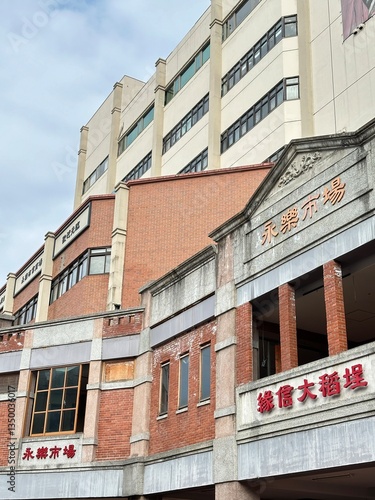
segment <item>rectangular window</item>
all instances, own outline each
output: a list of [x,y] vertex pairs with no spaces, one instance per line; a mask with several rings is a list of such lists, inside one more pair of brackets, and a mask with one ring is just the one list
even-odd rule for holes
[[31,430],[29,435],[34,436],[50,434],[65,434],[79,432],[83,431],[83,426],[86,401],[86,389],[88,378],[88,365],[76,365],[72,366],[47,369],[38,371],[36,375],[36,382],[35,397],[32,412]]
[[37,305],[38,301],[38,295],[36,295],[19,310],[15,313],[15,316],[14,325],[21,325],[26,324],[33,320],[36,316]]
[[223,26],[222,37],[223,41],[235,30],[254,9],[259,4],[261,0],[246,0],[240,3],[239,7],[230,16],[224,23]]
[[152,153],[151,152],[143,158],[123,179],[124,183],[130,180],[135,180],[141,177],[147,171],[151,168],[152,157]]
[[204,150],[179,172],[179,174],[184,174],[192,172],[197,172],[205,170],[207,168],[208,160],[208,150],[207,148]]
[[120,139],[118,143],[118,151],[117,156],[120,156],[124,151],[143,131],[154,119],[154,105],[152,105],[137,121],[133,127],[124,134]]
[[182,120],[163,138],[163,147],[162,152],[163,154],[168,151],[171,147],[187,133],[190,129],[193,126],[208,112],[209,106],[209,98],[208,94],[196,104],[188,114],[184,116]]
[[188,406],[188,388],[189,382],[188,384],[189,372],[189,355],[187,354],[180,357],[180,361],[179,384],[179,408],[183,408]]
[[111,249],[109,246],[108,248],[90,249],[89,270],[89,275],[109,273],[110,263]]
[[160,392],[160,396],[159,415],[164,415],[168,413],[168,409],[169,387],[169,375],[170,363],[168,362],[161,365],[161,371]]
[[85,181],[84,180],[82,194],[86,193],[92,186],[104,173],[108,168],[108,156],[107,156],[90,175]]
[[243,115],[226,130],[221,135],[221,153],[225,152],[230,147],[235,143],[255,125],[265,118],[271,112],[285,100],[299,99],[299,77],[292,77],[281,81],[256,103]]
[[187,83],[199,70],[205,63],[209,59],[210,55],[210,44],[208,43],[191,59],[187,63],[185,67],[175,78],[167,87],[165,93],[165,100],[164,105],[168,104],[172,99]]
[[200,366],[200,401],[206,400],[210,398],[211,374],[211,345],[206,345],[201,347]]
[[256,64],[267,55],[267,54],[282,38],[296,36],[297,34],[297,15],[292,16],[283,17],[274,25],[268,31],[226,74],[222,79],[222,97],[247,74],[252,68]]

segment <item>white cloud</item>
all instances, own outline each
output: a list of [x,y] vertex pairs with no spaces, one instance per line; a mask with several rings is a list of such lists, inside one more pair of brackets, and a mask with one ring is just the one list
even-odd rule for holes
[[0,3],[2,26],[0,49],[0,64],[3,72],[0,81],[0,103],[2,111],[2,123],[0,167],[1,182],[0,195],[0,286],[5,283],[7,273],[17,271],[43,243],[46,232],[56,230],[72,211],[75,180],[76,156],[78,149],[79,131],[110,92],[114,84],[125,74],[144,80],[149,78],[154,70],[154,63],[160,57],[165,58],[210,4],[210,0],[194,0],[190,2],[173,2],[169,0],[139,0],[135,2],[116,0],[14,0]]

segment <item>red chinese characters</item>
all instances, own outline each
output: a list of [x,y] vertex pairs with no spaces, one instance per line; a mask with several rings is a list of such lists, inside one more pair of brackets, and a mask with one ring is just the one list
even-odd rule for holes
[[[281,218],[279,227],[273,220],[268,221],[264,226],[261,238],[261,244],[264,245],[265,243],[270,244],[273,239],[279,236],[280,232],[285,235],[297,227],[301,221],[305,221],[307,219],[312,219],[315,213],[318,212],[318,201],[321,193],[309,195],[307,199],[301,204],[300,209],[297,206],[288,209],[285,213],[281,214]],[[346,184],[341,182],[340,177],[337,177],[331,181],[330,188],[325,187],[322,194],[323,204],[324,206],[328,201],[332,205],[334,205],[342,200],[345,194],[345,190]],[[301,209],[301,218],[300,215],[300,211]]]
[[[258,406],[257,411],[261,413],[271,412],[275,408],[274,397],[277,396],[278,408],[292,408],[295,400],[303,404],[307,399],[316,400],[318,396],[317,392],[320,392],[322,397],[326,398],[339,396],[341,393],[341,388],[355,390],[355,389],[367,387],[368,383],[364,377],[362,364],[357,364],[345,369],[342,379],[336,370],[330,374],[326,373],[318,377],[319,381],[316,383],[305,378],[302,384],[295,388],[288,384],[281,386],[274,394],[271,390],[267,390],[259,394],[257,398]],[[341,379],[346,380],[342,386]],[[296,390],[299,393],[295,394]]]
[[74,458],[76,454],[76,450],[73,444],[69,444],[64,447],[62,455],[60,455],[62,448],[57,446],[50,447],[44,446],[39,446],[36,451],[34,456],[34,450],[30,447],[26,448],[22,457],[22,460],[27,460],[27,461],[35,459],[41,460],[49,458],[52,459],[56,459],[64,457],[68,459]]

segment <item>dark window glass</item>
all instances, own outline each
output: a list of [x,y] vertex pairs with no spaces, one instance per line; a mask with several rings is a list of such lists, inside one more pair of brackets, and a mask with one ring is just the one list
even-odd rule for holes
[[159,410],[160,415],[166,414],[168,411],[169,384],[169,363],[168,363],[161,365],[161,384],[160,407],[160,412]]
[[210,383],[211,374],[210,345],[208,345],[201,348],[201,359],[200,376],[201,374],[200,381],[200,401],[205,400],[210,398],[210,389],[211,381]]
[[[31,435],[43,435],[51,433],[76,432],[83,430],[83,419],[86,402],[86,389],[88,374],[88,365],[81,366],[77,365],[72,367],[53,368],[37,372],[37,377],[34,404],[32,411],[32,416]],[[77,419],[77,426],[75,423]]]
[[188,403],[188,388],[189,366],[189,357],[190,356],[186,355],[180,358],[180,374],[179,397],[179,408],[187,407]]

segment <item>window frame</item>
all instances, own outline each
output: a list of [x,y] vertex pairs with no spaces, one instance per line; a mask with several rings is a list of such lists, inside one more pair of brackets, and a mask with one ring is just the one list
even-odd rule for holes
[[159,416],[165,416],[168,414],[169,398],[170,373],[170,361],[165,361],[160,366],[160,380],[159,403]]
[[[89,366],[88,364],[75,364],[77,365],[58,366],[39,370],[35,372],[35,385],[34,398],[31,410],[31,414],[29,436],[34,437],[64,435],[76,434],[83,431],[83,426],[84,414],[86,409],[87,385]],[[65,430],[61,430],[63,425],[63,416],[68,412],[74,411],[74,423],[72,429]],[[58,431],[47,431],[48,417],[53,414],[59,414],[59,418]],[[79,367],[78,382],[74,385],[67,385],[68,369]],[[64,382],[62,386],[60,385],[53,387],[54,371],[65,369],[64,376]],[[66,395],[69,390],[76,389],[75,405],[64,408],[67,396]],[[59,391],[62,391],[61,398],[60,408],[50,408],[51,404],[51,396]],[[42,432],[34,432],[35,417],[38,415],[44,415]],[[40,377],[43,372],[49,372],[48,381],[48,387],[39,389],[38,388]],[[46,394],[44,409],[36,409],[40,398],[43,405],[43,397],[37,397]],[[82,417],[82,429],[77,430],[78,419]],[[82,410],[82,403],[84,407]]]
[[178,388],[179,386],[178,397],[178,410],[184,409],[188,407],[189,395],[189,382],[190,360],[189,354],[188,352],[181,355],[179,359],[179,383]]
[[[199,402],[205,402],[211,400],[211,343],[207,343],[200,346],[200,353],[199,376]],[[208,349],[209,356],[208,371],[204,370],[204,362],[203,353]],[[203,395],[203,391],[205,375],[208,376],[208,395]]]

